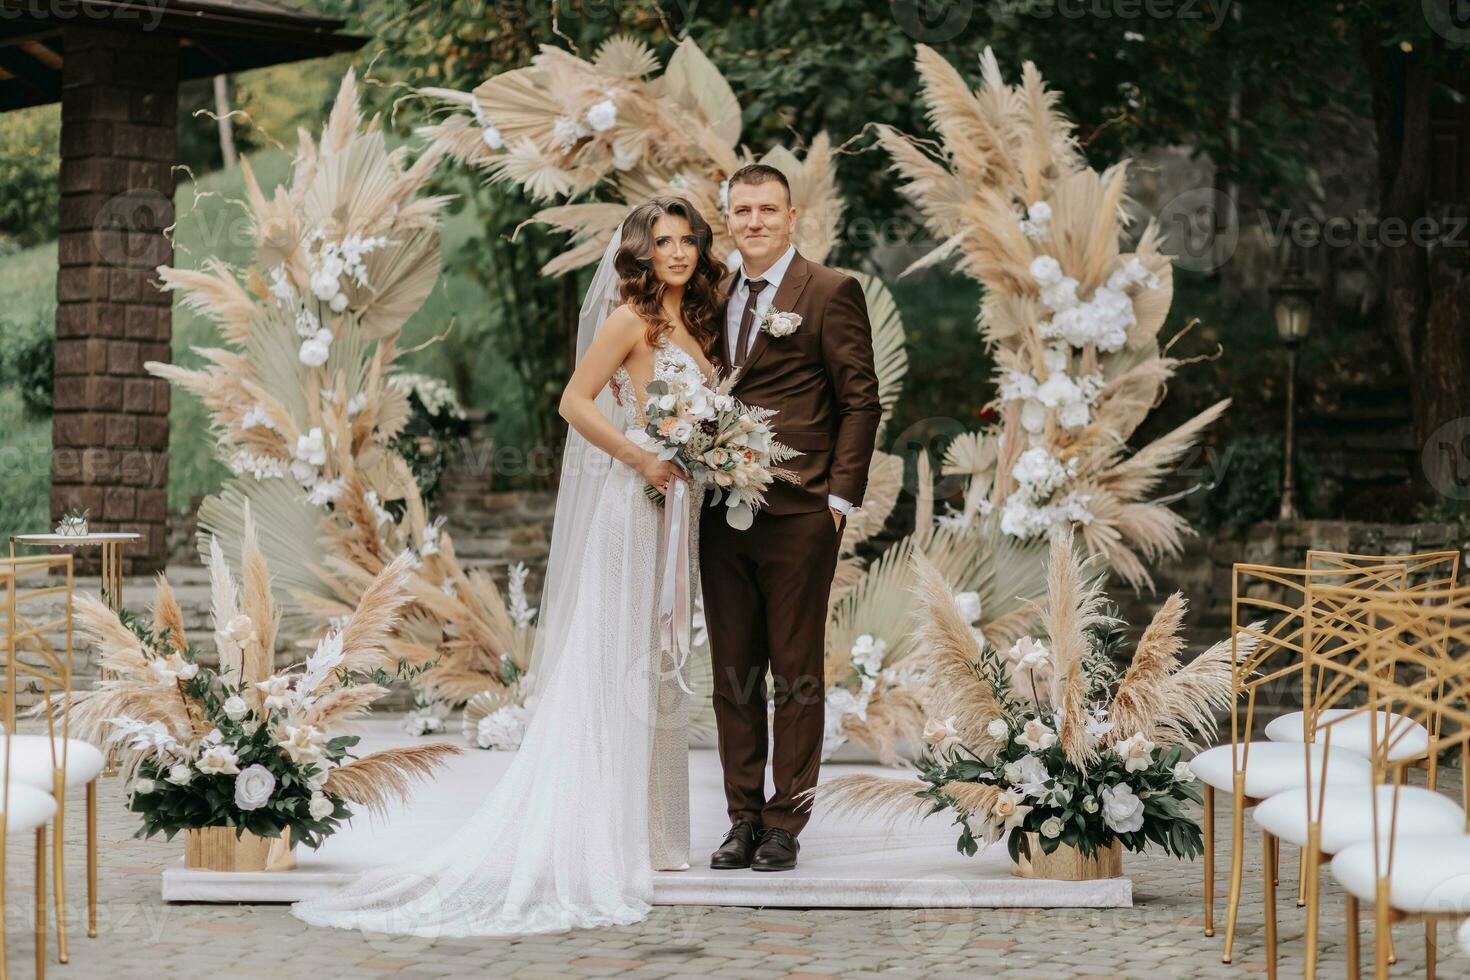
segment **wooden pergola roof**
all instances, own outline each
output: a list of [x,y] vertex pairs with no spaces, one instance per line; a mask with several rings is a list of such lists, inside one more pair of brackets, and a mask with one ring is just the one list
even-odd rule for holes
[[307,59],[362,47],[367,38],[338,33],[346,22],[307,13],[279,0],[0,0],[0,112],[62,100],[62,68],[65,60],[64,29],[71,26],[136,33],[149,32],[180,38],[179,79],[183,81]]

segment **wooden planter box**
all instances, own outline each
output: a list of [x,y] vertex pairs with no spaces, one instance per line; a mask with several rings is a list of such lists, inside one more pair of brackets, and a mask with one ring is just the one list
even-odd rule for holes
[[205,870],[233,872],[288,871],[296,866],[295,851],[288,834],[280,838],[262,838],[247,831],[240,838],[236,839],[236,828],[220,826],[186,830],[185,859],[187,868]]
[[1011,875],[1024,878],[1072,881],[1083,881],[1122,877],[1122,845],[1116,839],[1109,848],[1098,848],[1090,858],[1068,845],[1062,844],[1050,855],[1042,852],[1038,835],[1029,834],[1030,859],[1023,855],[1013,866]]

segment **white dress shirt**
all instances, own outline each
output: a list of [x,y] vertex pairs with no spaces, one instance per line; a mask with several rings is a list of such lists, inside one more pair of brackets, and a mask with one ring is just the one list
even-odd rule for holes
[[[730,296],[727,311],[727,351],[732,364],[739,337],[742,315],[749,296],[748,280],[758,278],[767,284],[757,298],[752,328],[747,343],[746,354],[748,355],[759,333],[758,325],[760,320],[770,308],[782,281],[796,253],[794,245],[790,245],[786,250],[766,272],[759,276],[750,276],[743,263]],[[850,502],[839,496],[828,494],[829,507],[841,514],[848,515],[852,506]]]

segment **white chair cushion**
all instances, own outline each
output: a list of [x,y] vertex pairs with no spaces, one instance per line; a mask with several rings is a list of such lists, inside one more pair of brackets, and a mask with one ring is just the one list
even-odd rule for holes
[[[1377,721],[1379,742],[1390,736],[1394,743],[1387,760],[1395,762],[1422,758],[1428,754],[1429,734],[1425,726],[1399,714],[1376,711],[1371,714]],[[1314,734],[1314,742],[1323,742],[1329,735],[1332,749],[1342,746],[1367,757],[1371,754],[1369,712],[1363,712],[1322,730],[1321,724],[1352,713],[1352,709],[1324,709],[1319,716],[1318,729]],[[1269,741],[1301,744],[1304,740],[1304,713],[1299,711],[1280,716],[1267,725],[1265,733]]]
[[[1390,885],[1390,903],[1393,908],[1406,912],[1438,911],[1470,914],[1470,835],[1454,834],[1399,841],[1393,849]],[[1375,900],[1374,843],[1370,840],[1347,846],[1332,860],[1331,871],[1343,888],[1361,900],[1370,903]],[[1386,868],[1388,861],[1387,847],[1380,850],[1380,861]]]
[[[1307,782],[1304,750],[1311,753],[1312,777],[1314,781],[1322,779],[1322,747],[1314,745],[1307,747],[1300,743],[1252,742],[1246,755],[1245,794],[1253,799],[1265,799],[1285,790],[1302,786]],[[1188,765],[1196,777],[1218,790],[1233,792],[1233,766],[1232,749],[1244,753],[1245,747],[1227,744],[1201,752]],[[1368,759],[1349,750],[1338,748],[1334,743],[1326,770],[1327,782],[1372,783],[1372,766]]]
[[51,820],[57,810],[57,803],[51,795],[29,786],[16,783],[9,786],[9,811],[6,815],[6,830],[8,835],[17,835],[31,831]]
[[[13,735],[11,739],[11,769],[16,781],[50,793],[53,787],[53,766],[61,763],[62,739],[56,739],[56,752],[53,758],[50,737],[45,735]],[[105,757],[101,750],[90,743],[77,739],[66,739],[66,759],[65,782],[68,787],[84,785],[97,778],[105,766]],[[3,755],[0,755],[0,770],[3,770]]]
[[[1363,785],[1329,783],[1321,802],[1321,850],[1332,855],[1353,844],[1372,839],[1374,831],[1373,797]],[[1458,834],[1465,830],[1465,816],[1461,807],[1448,797],[1423,787],[1405,786],[1399,790],[1397,818],[1394,822],[1395,836],[1400,839],[1431,835]],[[1260,827],[1289,843],[1304,847],[1307,843],[1307,815],[1308,789],[1302,787],[1284,791],[1260,803],[1254,810],[1254,820]],[[1378,786],[1372,791],[1377,795],[1381,837],[1387,838],[1389,818],[1394,804],[1394,789],[1389,786]],[[1310,798],[1314,813],[1318,808],[1320,787],[1312,787]]]

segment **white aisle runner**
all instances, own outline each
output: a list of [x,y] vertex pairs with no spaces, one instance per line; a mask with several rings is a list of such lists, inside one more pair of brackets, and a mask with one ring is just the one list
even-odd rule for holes
[[[1012,877],[1004,845],[996,845],[968,858],[955,849],[957,829],[946,814],[891,828],[882,820],[815,814],[802,833],[798,867],[792,872],[711,871],[707,860],[728,827],[717,752],[708,748],[691,751],[692,869],[658,874],[655,879],[655,903],[665,905],[891,908],[984,907],[1131,907],[1133,885],[1127,877],[1093,882],[1036,881]],[[162,896],[165,901],[244,902],[290,902],[317,894],[374,865],[409,860],[460,826],[509,764],[511,754],[467,748],[408,804],[385,819],[360,816],[316,851],[298,849],[298,867],[292,871],[259,873],[190,871],[180,862],[163,873]],[[396,723],[383,720],[362,724],[358,754],[424,741],[398,732]],[[821,768],[823,780],[854,772],[900,775],[904,772],[871,765],[828,763]],[[464,746],[456,735],[442,738]]]

